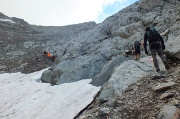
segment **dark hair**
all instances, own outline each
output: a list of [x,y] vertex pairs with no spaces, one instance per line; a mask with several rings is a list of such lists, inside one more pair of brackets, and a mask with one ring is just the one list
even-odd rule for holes
[[46,50],[45,52],[44,50],[44,54],[47,54]]
[[146,31],[150,31],[150,27],[146,27],[145,31],[146,29]]

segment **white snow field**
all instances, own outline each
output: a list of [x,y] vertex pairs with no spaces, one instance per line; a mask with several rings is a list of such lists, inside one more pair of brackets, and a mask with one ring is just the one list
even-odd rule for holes
[[89,104],[93,101],[94,96],[99,92],[100,88],[101,87],[95,87],[88,83],[92,80],[90,79],[82,80],[77,82],[69,83],[67,83],[59,85],[51,86],[50,84],[46,83],[37,82],[37,81],[41,76],[43,71],[48,69],[45,69],[40,71],[29,74],[15,73],[10,73],[0,74],[0,119],[72,119],[83,109]]

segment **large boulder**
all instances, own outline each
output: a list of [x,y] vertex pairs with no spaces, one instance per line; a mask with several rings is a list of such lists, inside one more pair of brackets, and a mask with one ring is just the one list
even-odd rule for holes
[[90,79],[95,77],[101,70],[105,63],[108,63],[102,55],[91,55],[89,56],[84,56],[78,57],[74,59],[68,60],[66,60],[60,63],[54,68],[53,69],[43,73],[42,77],[41,78],[42,81],[50,83],[55,81],[53,80],[55,80],[56,84],[66,83],[78,81],[84,79]]
[[[106,84],[103,85],[101,95],[100,93],[99,99],[102,100],[112,100],[116,98],[116,97],[121,95],[124,90],[131,84],[136,82],[138,80],[145,76],[152,74],[154,74],[154,71],[152,62],[150,62],[150,58],[152,57],[147,57],[143,58],[139,61],[137,61],[131,60],[123,62],[120,66],[117,67],[111,76],[109,80]],[[161,65],[160,66],[163,71],[164,69],[163,65]],[[162,60],[161,63],[162,64]]]
[[167,48],[169,52],[172,52],[172,56],[173,55],[179,59],[180,59],[180,47],[179,46],[180,42],[179,38],[180,40],[180,35],[178,36],[174,39],[173,40],[169,40],[166,44],[167,44]]
[[128,60],[128,59],[121,55],[122,56],[119,56],[115,57],[104,66],[100,74],[99,74],[94,78],[93,79],[91,83],[92,84],[96,86],[101,86],[107,82],[111,76],[115,67],[120,65],[120,64],[126,60]]
[[141,0],[139,6],[139,7],[142,13],[143,12],[144,13],[149,12],[153,10],[155,10],[153,11],[157,10],[157,7],[163,7],[164,3],[164,0],[150,0],[152,1],[146,0]]
[[118,36],[122,38],[128,38],[134,34],[139,31],[142,31],[143,27],[144,28],[143,24],[140,20],[136,22],[129,25],[123,26],[116,29],[112,29],[112,33],[114,36]]
[[180,111],[177,107],[170,105],[165,105],[161,110],[158,116],[158,119],[179,119],[180,117]]
[[51,83],[49,84],[54,85],[58,82],[58,78],[60,78],[60,76],[64,73],[60,70],[56,70],[55,68],[52,72],[52,67],[51,69],[47,70],[44,72],[43,73],[41,79],[42,82],[47,83]]

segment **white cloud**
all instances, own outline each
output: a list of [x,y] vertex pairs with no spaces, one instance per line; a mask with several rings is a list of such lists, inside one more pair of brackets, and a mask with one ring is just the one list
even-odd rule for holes
[[[64,25],[73,24],[91,21],[97,21],[99,15],[103,14],[103,10],[107,5],[112,4],[115,2],[119,2],[123,3],[127,0],[0,0],[0,11],[7,15],[11,17],[16,17],[21,18],[30,23],[30,24],[45,25]],[[109,16],[104,14],[104,17]]]
[[[113,8],[114,6],[113,11],[117,11],[113,13],[114,14],[120,10],[128,6],[130,4],[125,0],[117,1],[119,0],[115,1],[115,0],[114,1],[115,4],[113,6]],[[106,13],[105,14],[104,9],[103,12],[97,17],[96,22],[99,23],[106,19],[108,17],[112,15],[113,14],[111,13]],[[110,4],[103,5],[105,6],[102,8],[105,9],[107,5],[110,5],[114,3],[110,3]],[[120,4],[117,3],[118,1],[119,3]]]

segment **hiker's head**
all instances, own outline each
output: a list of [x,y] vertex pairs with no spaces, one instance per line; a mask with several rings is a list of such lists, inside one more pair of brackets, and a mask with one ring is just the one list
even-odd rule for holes
[[146,31],[150,31],[150,27],[146,27],[145,29]]
[[47,54],[46,50],[45,52],[44,50],[44,54]]

